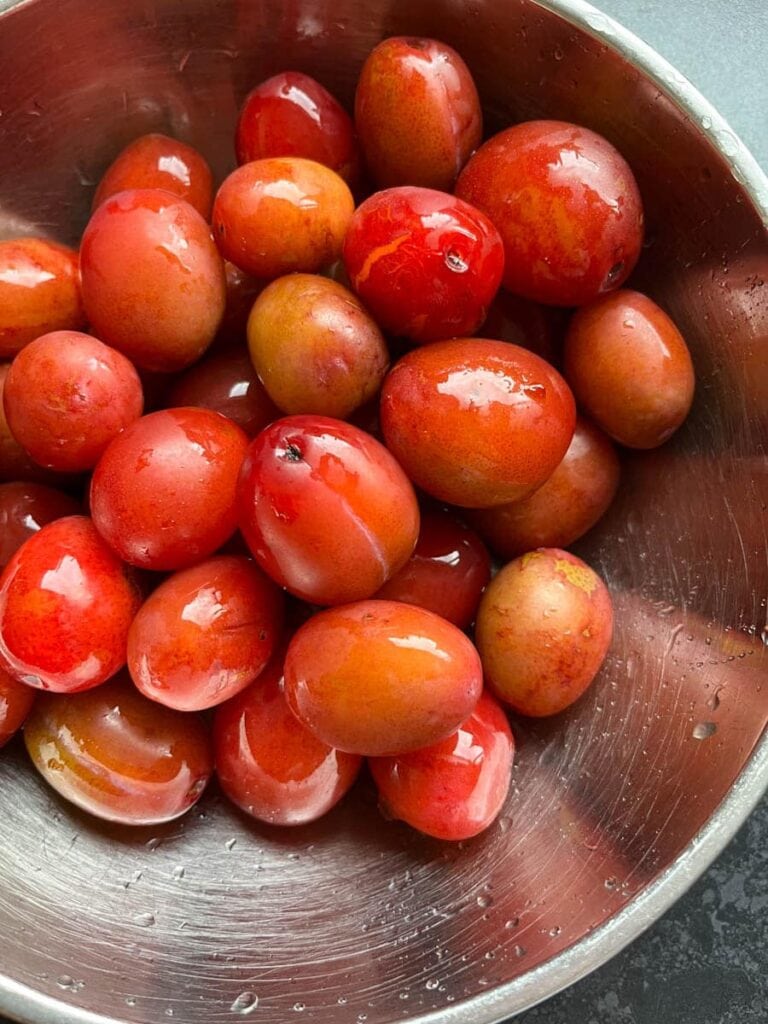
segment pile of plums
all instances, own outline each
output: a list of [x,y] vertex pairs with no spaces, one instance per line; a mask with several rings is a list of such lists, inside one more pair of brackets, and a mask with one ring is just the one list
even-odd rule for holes
[[257,85],[243,103],[235,133],[237,167],[217,188],[201,153],[159,133],[138,138],[119,154],[100,181],[78,251],[39,237],[0,242],[0,346],[3,411],[0,428],[0,745],[22,725],[31,762],[60,794],[103,819],[132,824],[168,821],[194,805],[214,770],[227,797],[255,819],[288,826],[323,815],[351,788],[366,758],[385,813],[440,839],[468,839],[491,824],[507,797],[515,744],[507,715],[552,716],[577,699],[595,678],[612,640],[612,600],[602,579],[567,548],[597,522],[614,498],[620,473],[616,444],[639,450],[661,445],[682,423],[692,402],[694,378],[687,346],[671,319],[647,296],[624,288],[644,241],[642,203],[631,169],[610,142],[585,127],[558,121],[517,123],[483,142],[481,107],[471,73],[454,49],[431,39],[389,38],[370,53],[358,81],[353,119],[322,85],[300,72],[285,72]]

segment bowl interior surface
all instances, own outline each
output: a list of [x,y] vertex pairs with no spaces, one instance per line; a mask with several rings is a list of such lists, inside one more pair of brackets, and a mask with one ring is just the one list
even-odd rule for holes
[[523,990],[518,983],[540,963],[566,955],[577,963],[586,935],[613,922],[663,873],[680,860],[730,790],[760,739],[768,716],[768,535],[768,244],[764,225],[747,189],[730,172],[726,136],[716,141],[660,85],[594,33],[529,0],[413,0],[409,3],[340,0],[29,0],[0,14],[0,238],[37,233],[76,243],[98,178],[122,145],[147,130],[167,131],[200,147],[220,177],[234,166],[232,138],[238,104],[250,86],[281,69],[299,69],[314,75],[349,105],[363,57],[388,34],[429,34],[457,46],[476,76],[490,132],[521,119],[548,117],[578,121],[606,135],[626,155],[640,182],[647,213],[647,242],[633,283],[652,294],[675,318],[691,346],[699,380],[693,414],[678,436],[660,451],[628,456],[621,493],[607,519],[576,549],[605,576],[615,596],[618,623],[610,656],[590,693],[557,721],[515,723],[519,755],[508,805],[489,832],[470,843],[442,844],[380,819],[367,781],[323,822],[280,832],[246,821],[213,790],[189,816],[167,827],[129,830],[102,826],[57,799],[29,769],[18,740],[0,759],[0,1009],[29,1021],[86,1021],[88,1012],[120,1022],[214,1024],[247,1016],[264,1024],[307,1018],[318,1024],[457,1019],[484,1024],[552,993],[552,979]]

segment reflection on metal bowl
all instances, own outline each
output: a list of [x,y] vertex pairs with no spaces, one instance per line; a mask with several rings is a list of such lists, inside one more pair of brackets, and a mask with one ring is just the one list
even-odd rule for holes
[[287,67],[313,74],[349,104],[362,59],[378,38],[393,33],[431,34],[457,46],[475,73],[491,127],[545,115],[578,121],[603,133],[620,148],[636,171],[647,209],[648,240],[636,278],[675,318],[689,342],[699,375],[693,416],[667,448],[629,458],[622,492],[610,516],[577,547],[605,576],[616,594],[617,630],[610,658],[590,694],[555,722],[519,723],[520,755],[506,812],[488,833],[466,844],[441,844],[379,819],[369,785],[318,824],[280,833],[248,822],[212,792],[187,819],[151,830],[115,830],[86,819],[45,790],[13,746],[0,762],[0,1010],[23,1021],[51,1024],[154,1024],[170,1016],[187,1024],[214,1024],[252,1015],[261,1024],[283,1024],[305,1010],[314,1023],[488,1024],[542,999],[610,957],[664,911],[726,844],[768,782],[768,634],[765,630],[768,407],[768,182],[713,109],[652,51],[579,0],[416,0],[408,4],[338,0],[133,0],[0,0],[0,237],[41,232],[71,243],[82,229],[95,183],[120,146],[141,132],[163,130],[201,147],[219,176],[233,165],[232,131],[239,102],[252,83]]

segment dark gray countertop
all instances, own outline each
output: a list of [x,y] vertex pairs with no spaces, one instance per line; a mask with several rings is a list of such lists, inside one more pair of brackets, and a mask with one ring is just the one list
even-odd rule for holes
[[[601,969],[567,991],[515,1019],[515,1024],[768,1024],[768,801],[766,797],[725,853],[681,901],[639,940]],[[593,0],[604,12],[610,14],[648,42],[693,82],[727,119],[764,168],[768,168],[768,78],[765,55],[768,44],[768,2],[760,0]]]
[[568,990],[515,1019],[515,1024],[767,1024],[768,1016],[768,804],[766,798],[721,857],[685,897],[648,932],[601,969]]

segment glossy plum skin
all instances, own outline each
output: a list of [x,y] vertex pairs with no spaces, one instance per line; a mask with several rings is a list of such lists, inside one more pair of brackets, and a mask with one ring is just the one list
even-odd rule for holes
[[282,653],[273,659],[254,684],[218,708],[215,715],[213,736],[216,770],[222,790],[237,806],[256,819],[273,825],[294,826],[314,821],[329,811],[351,787],[359,773],[361,758],[357,755],[338,751],[315,737],[291,712],[283,694]]
[[278,418],[280,413],[257,376],[248,354],[240,351],[232,351],[208,356],[176,379],[166,397],[166,406],[171,407],[191,406],[210,409],[231,419],[251,438],[269,423]]
[[319,605],[341,604],[370,597],[405,564],[415,547],[419,528],[419,509],[413,489],[394,458],[379,442],[353,425],[327,417],[297,416],[284,418],[267,427],[251,444],[242,468],[238,492],[240,528],[260,567],[297,597]]
[[572,438],[575,421],[575,405],[570,389],[554,368],[529,351],[504,342],[481,339],[459,339],[431,344],[409,353],[396,364],[384,382],[381,401],[381,425],[387,445],[415,484],[436,498],[463,507],[487,507],[521,499],[541,485],[560,463]]
[[482,690],[482,671],[478,654],[471,642],[458,628],[425,609],[398,602],[370,600],[321,611],[298,630],[289,644],[284,667],[285,694],[292,711],[317,737],[335,748],[367,756],[395,755],[418,749],[446,738],[474,710]]
[[0,570],[4,568],[18,548],[45,525],[55,520],[76,514],[81,511],[78,502],[69,495],[50,487],[32,482],[10,482],[0,484]]
[[181,711],[198,711],[220,704],[249,685],[267,664],[279,636],[283,615],[283,593],[246,557],[218,556],[170,576],[148,597],[133,621],[128,637],[128,669],[137,688],[148,698]]
[[468,514],[469,520],[496,553],[504,559],[510,559],[539,547],[567,547],[586,533],[604,514],[613,500],[619,484],[620,464],[615,448],[605,434],[589,422],[579,417],[571,443],[562,461],[544,484],[528,497],[516,502],[485,510],[474,510]]
[[142,385],[133,364],[119,352],[91,336],[75,331],[57,331],[39,337],[25,347],[14,359],[6,380],[3,396],[5,414],[13,435],[35,462],[54,471],[72,473],[86,471],[94,466],[109,442],[125,427],[140,417],[143,409]]
[[79,257],[76,251],[47,239],[24,238],[0,242],[0,358],[6,359],[13,356],[32,340],[50,331],[67,329],[76,330],[85,326],[85,316],[82,303],[79,274]]
[[209,736],[199,717],[173,711],[144,698],[122,673],[117,678],[86,694],[41,694],[25,726],[24,738],[31,760],[44,779],[65,799],[98,818],[125,825],[151,825],[173,820],[188,811],[199,799],[214,768]]
[[612,601],[605,584],[595,572],[576,556],[557,548],[544,548],[528,553],[509,563],[498,573],[486,590],[479,608],[475,632],[475,641],[481,657],[486,681],[499,698],[524,716],[541,717],[559,713],[580,697],[594,679],[610,647],[613,625]]
[[219,327],[214,348],[225,350],[234,346],[241,348],[245,338],[248,318],[255,300],[263,289],[265,282],[246,273],[229,261],[225,259],[226,302],[224,316]]
[[449,513],[441,510],[422,511],[419,538],[411,558],[375,595],[376,599],[395,600],[425,608],[465,630],[472,623],[483,590],[490,578],[490,559],[484,544],[474,532]]
[[22,725],[27,717],[34,703],[36,691],[32,688],[16,680],[0,669],[0,749],[5,745]]
[[529,121],[504,130],[487,141],[470,160],[457,181],[456,194],[488,215],[504,239],[506,260],[503,284],[511,291],[534,301],[563,306],[579,306],[624,283],[640,255],[643,235],[643,213],[640,195],[631,169],[618,151],[604,138],[585,128],[559,121]]
[[422,188],[402,187],[381,191],[366,199],[354,213],[345,239],[343,253],[345,268],[353,287],[385,330],[421,343],[474,333],[485,318],[488,308],[500,284],[504,262],[503,246],[498,232],[485,215],[447,193]]
[[242,165],[225,179],[215,198],[213,212],[214,237],[223,256],[245,272],[258,278],[270,279],[294,272],[317,272],[340,256],[343,241],[354,207],[352,194],[343,179],[332,170],[316,162],[296,157],[263,159]]
[[235,496],[238,474],[247,446],[247,437],[236,424],[211,410],[186,407],[155,412],[133,423],[109,445],[97,465],[91,481],[90,501],[93,520],[100,533],[124,561],[142,568],[166,571],[184,568],[216,552],[233,534],[237,525]]
[[47,524],[14,553],[0,578],[0,664],[15,678],[35,688],[67,693],[92,688],[111,678],[125,662],[128,630],[140,604],[140,592],[133,575],[102,540],[88,516],[70,516]]
[[236,130],[235,147],[239,164],[272,157],[300,157],[328,166],[352,186],[359,176],[359,157],[352,119],[333,96],[316,80],[301,72],[287,71],[276,75],[257,85],[247,96],[241,109]]
[[267,392],[278,407],[288,414],[313,413],[343,419],[377,394],[389,366],[389,355],[385,341],[376,323],[354,294],[333,280],[318,275],[293,274],[278,279],[267,286],[255,303],[248,322],[248,344],[252,362]]
[[93,332],[104,342],[119,350],[143,370],[176,372],[196,361],[213,340],[225,310],[225,269],[212,238],[208,224],[190,204],[161,189],[133,189],[108,197],[93,214],[83,234],[81,249],[82,289],[84,306]]
[[56,478],[55,474],[44,469],[32,460],[18,442],[11,432],[4,410],[4,394],[5,386],[11,363],[0,364],[0,481],[16,482],[25,480],[32,481],[53,482]]
[[379,187],[410,185],[451,191],[460,170],[482,139],[482,115],[477,90],[468,68],[457,52],[445,44],[432,39],[408,37],[392,37],[380,43],[368,56],[359,77],[355,100],[355,123],[368,169]]
[[402,820],[425,834],[441,840],[460,841],[474,837],[489,827],[501,810],[509,789],[515,747],[513,735],[505,714],[498,702],[485,691],[474,710],[453,734],[433,745],[398,757],[373,758],[368,762],[379,793],[381,807],[386,817]]
[[692,404],[695,385],[693,364],[685,341],[670,317],[650,298],[636,291],[622,290],[598,300],[575,314],[566,337],[564,356],[565,373],[580,405],[613,439],[630,448],[649,449],[657,447],[670,438],[686,418]]
[[190,145],[159,133],[150,133],[136,139],[125,147],[106,171],[97,188],[93,201],[94,210],[110,196],[129,189],[163,189],[190,203],[204,219],[209,219],[213,198],[213,177],[209,165],[201,154]]
[[555,318],[564,312],[523,298],[501,289],[490,306],[486,319],[476,333],[483,337],[505,341],[527,349],[559,368],[561,346]]

